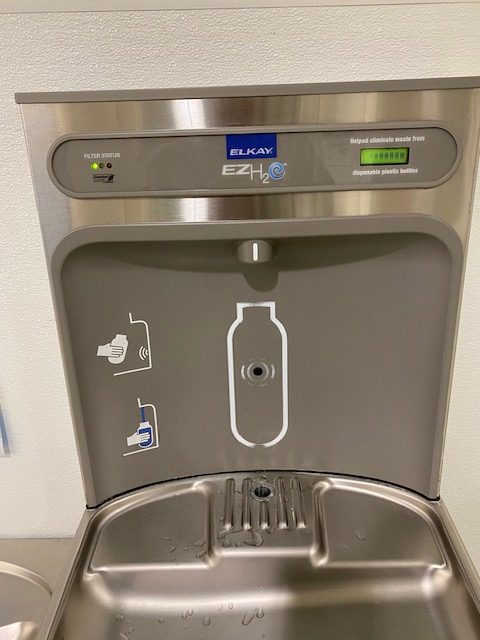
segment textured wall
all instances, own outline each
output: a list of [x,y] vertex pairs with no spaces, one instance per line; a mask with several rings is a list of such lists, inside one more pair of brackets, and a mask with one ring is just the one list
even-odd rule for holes
[[[83,508],[83,498],[34,201],[19,112],[13,100],[14,91],[133,88],[227,84],[334,81],[480,74],[480,4],[338,8],[99,14],[38,14],[0,17],[0,284],[2,321],[0,335],[0,397],[9,427],[12,457],[0,459],[0,536],[63,535],[73,533]],[[475,561],[480,567],[480,513],[476,496],[480,481],[480,428],[476,425],[480,409],[480,396],[477,391],[480,368],[480,323],[476,318],[480,303],[480,189],[472,233],[445,460],[443,493]]]

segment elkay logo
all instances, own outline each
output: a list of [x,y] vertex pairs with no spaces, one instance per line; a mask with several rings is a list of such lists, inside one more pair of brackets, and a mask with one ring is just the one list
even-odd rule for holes
[[252,159],[261,158],[277,158],[277,141],[275,133],[261,133],[259,134],[230,134],[226,135],[226,143],[227,159],[232,160]]

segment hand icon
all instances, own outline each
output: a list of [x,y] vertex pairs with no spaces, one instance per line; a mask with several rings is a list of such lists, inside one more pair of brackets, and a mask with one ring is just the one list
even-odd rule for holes
[[147,433],[141,433],[135,432],[135,433],[128,437],[127,438],[127,446],[133,446],[148,442],[150,438],[149,434]]
[[143,448],[149,448],[153,443],[153,432],[152,427],[148,421],[140,423],[140,424],[136,432],[135,432],[130,436],[127,437],[127,446],[135,446],[137,445]]
[[116,334],[116,335],[111,342],[104,345],[99,345],[97,349],[97,356],[102,357],[107,357],[109,362],[113,364],[120,364],[125,360],[128,344],[127,336],[122,334]]
[[99,345],[97,351],[97,356],[110,357],[115,358],[119,358],[123,355],[124,351],[124,347],[117,345],[112,345],[112,343],[108,343],[104,345]]

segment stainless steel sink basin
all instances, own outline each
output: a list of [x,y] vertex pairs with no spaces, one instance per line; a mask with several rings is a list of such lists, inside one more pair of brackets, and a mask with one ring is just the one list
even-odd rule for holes
[[410,492],[370,482],[311,474],[271,474],[261,475],[222,475],[171,482],[142,490],[111,502],[87,516],[79,535],[77,552],[43,629],[51,638],[69,640],[92,638],[124,640],[179,639],[246,640],[472,640],[480,638],[479,598],[470,585],[474,575],[442,504],[425,500]]
[[23,638],[32,637],[38,630],[39,624],[42,620],[52,594],[50,587],[42,576],[19,565],[0,560],[0,640],[10,640],[10,638]]
[[35,637],[43,620],[52,595],[52,590],[71,545],[71,539],[0,539],[0,640],[24,640]]

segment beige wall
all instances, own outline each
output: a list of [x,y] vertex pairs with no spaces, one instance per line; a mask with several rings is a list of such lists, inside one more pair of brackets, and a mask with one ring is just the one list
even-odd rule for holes
[[[0,15],[0,308],[2,316],[0,336],[0,399],[7,417],[12,453],[11,458],[0,458],[0,536],[64,535],[73,533],[83,508],[83,498],[26,153],[19,111],[13,100],[14,91],[133,88],[229,84],[309,82],[480,74],[480,4],[430,5],[175,12]],[[473,225],[445,459],[443,493],[475,561],[480,567],[480,512],[477,495],[480,484],[480,395],[477,391],[480,367],[480,189]]]

